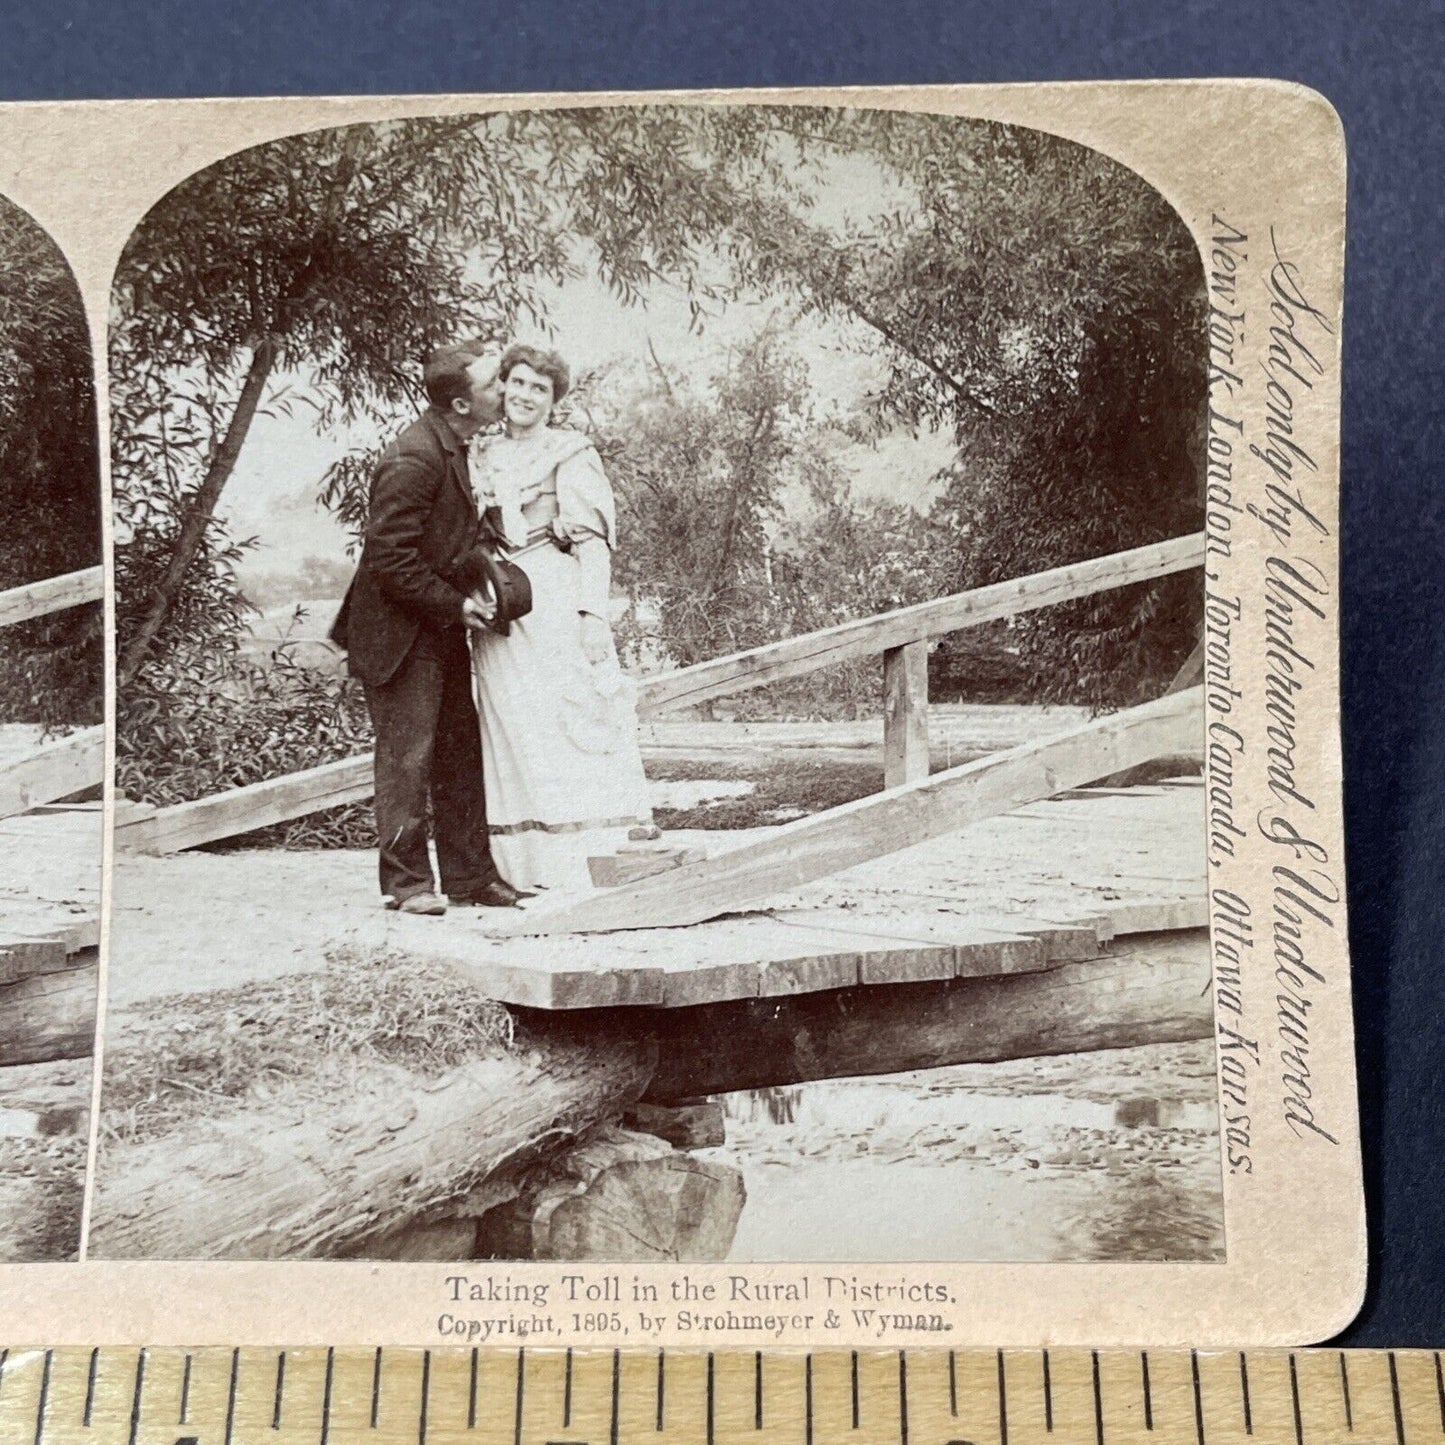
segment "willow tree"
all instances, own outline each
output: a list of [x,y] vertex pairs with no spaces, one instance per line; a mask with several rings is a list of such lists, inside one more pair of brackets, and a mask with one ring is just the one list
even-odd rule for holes
[[503,338],[521,322],[543,320],[539,286],[575,275],[584,258],[626,300],[663,275],[686,288],[700,307],[710,293],[697,274],[696,255],[735,219],[741,199],[733,176],[746,158],[768,170],[763,127],[743,112],[619,110],[448,117],[325,130],[260,145],[202,170],[169,193],[145,218],[126,247],[115,284],[111,357],[115,487],[122,542],[117,552],[119,685],[126,690],[156,646],[234,634],[242,605],[229,576],[237,545],[215,526],[216,509],[258,414],[266,407],[309,406],[320,425],[367,416],[388,424],[403,405],[418,400],[417,359],[435,344],[468,336]]
[[[1143,177],[1101,153],[1038,131],[942,117],[816,111],[794,113],[785,120],[809,152],[867,157],[892,200],[839,232],[779,203],[755,232],[743,262],[757,284],[790,286],[815,311],[844,318],[886,364],[886,380],[866,406],[865,426],[935,426],[952,432],[958,448],[932,516],[951,587],[973,587],[1190,532],[1202,526],[1202,451],[1205,410],[1205,276],[1196,244],[1181,217]],[[1104,594],[1021,620],[1009,637],[1028,657],[1037,693],[1109,705],[1138,700],[1162,687],[1194,645],[1203,601],[1197,575],[1187,574]]]

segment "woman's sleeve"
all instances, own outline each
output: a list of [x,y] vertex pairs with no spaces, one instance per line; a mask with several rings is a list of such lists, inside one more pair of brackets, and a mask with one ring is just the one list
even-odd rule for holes
[[558,519],[561,530],[572,541],[580,572],[579,610],[607,620],[609,612],[611,557],[616,535],[616,511],[613,493],[597,453],[589,448],[559,465],[557,476]]
[[578,543],[588,536],[600,538],[610,549],[616,545],[616,507],[612,489],[595,448],[588,447],[563,461],[557,468],[557,494],[560,527],[571,540]]

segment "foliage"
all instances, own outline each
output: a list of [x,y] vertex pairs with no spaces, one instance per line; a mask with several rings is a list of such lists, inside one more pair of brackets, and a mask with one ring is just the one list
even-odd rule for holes
[[[1202,523],[1201,454],[1205,398],[1203,269],[1186,224],[1143,178],[1104,155],[1039,132],[997,125],[949,126],[925,116],[816,113],[812,123],[831,143],[871,154],[904,188],[906,203],[843,236],[796,218],[780,218],[751,266],[756,278],[797,288],[813,308],[860,323],[888,357],[890,371],[864,418],[874,426],[927,424],[952,428],[960,450],[932,519],[953,545],[946,590],[974,587],[1197,530]],[[1202,605],[1196,576],[1185,576],[1105,594],[1028,618],[1013,629],[1016,644],[1031,659],[1040,699],[1082,696],[1099,707],[1138,701],[1161,690],[1195,643]]]
[[445,966],[342,946],[328,952],[324,969],[230,989],[159,998],[127,1012],[106,1054],[102,1141],[108,1145],[137,1143],[194,1123],[285,1100],[299,1106],[356,1092],[358,1074],[400,1067],[423,1079],[435,1079],[468,1060],[507,1053],[515,1040],[512,1018],[503,1005],[478,997],[468,1005],[459,1002],[454,975]]
[[[0,518],[0,591],[100,563],[100,485],[90,340],[79,290],[59,248],[27,214],[0,198]],[[99,604],[71,609],[0,631],[0,719],[39,723],[52,728],[100,721],[103,665],[103,626]]]
[[[681,289],[697,323],[738,297],[768,298],[783,317],[704,379],[615,368],[578,386],[575,415],[602,446],[623,510],[618,575],[633,599],[623,636],[636,652],[680,664],[863,613],[1142,544],[1198,528],[1203,385],[1203,270],[1186,226],[1141,177],[1094,151],[1042,133],[957,118],[790,108],[659,107],[448,117],[307,133],[238,154],[190,178],[155,208],[128,245],[117,279],[112,352],[122,763],[137,788],[206,791],[259,755],[246,745],[205,753],[204,720],[255,740],[240,712],[254,704],[283,735],[280,673],[261,686],[231,657],[247,611],[234,577],[244,546],[215,521],[216,506],[256,414],[306,406],[320,427],[389,434],[419,403],[415,361],[436,341],[547,328],[547,290],[589,273],[641,308],[660,286]],[[1115,706],[1158,692],[1192,646],[1200,612],[1197,580],[1188,574],[1050,610],[999,630],[944,641],[934,662],[939,675],[1013,674],[1037,697]],[[837,460],[842,444],[901,429],[946,429],[958,445],[930,516],[852,497]],[[824,414],[814,381],[781,329],[798,315],[825,319],[877,365],[878,385],[848,415]],[[876,707],[878,665],[864,663],[737,703],[806,713]],[[365,514],[369,459],[363,450],[341,457],[321,483],[322,500],[356,532]],[[171,712],[186,718],[179,771],[146,731]],[[342,708],[334,682],[290,700],[301,712]],[[288,735],[267,770],[294,766],[310,745]],[[201,789],[203,754],[218,771]]]
[[[298,663],[284,643],[264,662],[248,661],[231,652],[204,659],[194,652],[152,664],[120,702],[123,745],[117,748],[116,784],[119,794],[160,807],[346,758],[371,747],[370,726],[359,685]],[[374,843],[369,809],[350,809],[300,820],[267,833],[271,840],[329,846]]]
[[[848,439],[817,420],[806,366],[773,322],[736,348],[721,371],[701,385],[655,365],[644,374],[586,378],[570,416],[599,445],[618,498],[620,547],[614,577],[629,602],[618,634],[625,653],[644,666],[680,666],[936,596],[938,570],[926,520],[907,507],[854,500],[837,455]],[[840,668],[727,701],[728,710],[809,716],[877,711],[877,661]]]

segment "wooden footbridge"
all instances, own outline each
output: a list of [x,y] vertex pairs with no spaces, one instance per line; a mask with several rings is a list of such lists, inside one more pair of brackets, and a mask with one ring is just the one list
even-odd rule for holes
[[[1201,701],[1197,654],[1161,699],[930,773],[926,655],[930,637],[1203,565],[1203,536],[1194,535],[943,598],[641,680],[640,711],[647,718],[863,656],[883,653],[884,791],[778,827],[707,836],[709,855],[582,896],[536,900],[520,911],[454,910],[443,919],[400,917],[376,906],[370,861],[357,854],[267,855],[268,876],[325,883],[289,945],[318,961],[328,945],[447,964],[473,992],[510,1005],[537,1049],[502,1070],[458,1070],[342,1171],[324,1161],[326,1133],[309,1120],[281,1129],[246,1116],[210,1132],[190,1164],[196,1182],[175,1192],[180,1156],[171,1140],[140,1148],[130,1173],[100,1184],[91,1247],[97,1257],[168,1252],[226,1257],[330,1254],[397,1216],[374,1202],[392,1188],[410,1192],[418,1217],[439,1218],[415,1193],[443,1158],[466,1155],[470,1193],[437,1226],[493,1219],[502,1200],[537,1257],[584,1257],[587,1248],[623,1249],[617,1238],[559,1245],[550,1204],[588,1190],[577,1171],[616,1177],[614,1144],[598,1145],[595,1130],[626,1118],[686,1117],[705,1098],[738,1089],[1212,1036],[1204,883]],[[207,873],[233,867],[235,855],[158,858],[370,795],[371,759],[360,757],[171,808],[131,811],[116,826],[116,846],[138,856],[117,863],[111,997],[126,995],[127,928],[138,951],[189,915],[214,962],[193,948],[187,972],[229,987],[249,968],[237,939],[266,922],[253,898],[233,917],[207,893]],[[701,1244],[688,1221],[639,1202],[594,1217],[671,1218],[668,1236],[624,1257],[704,1257],[730,1229]],[[515,1183],[515,1171],[547,1140],[583,1140],[588,1161]],[[169,917],[123,923],[128,877],[162,883]],[[433,1246],[444,1257],[466,1249],[454,1233],[396,1247],[409,1258]],[[375,1121],[360,1118],[330,1127],[349,1153]],[[1167,759],[1150,787],[1115,786],[1129,771]],[[235,1149],[257,1157],[241,1189],[226,1182]],[[628,1164],[666,1173],[676,1199],[675,1163],[646,1156]]]
[[[587,895],[533,900],[521,911],[455,910],[445,920],[379,917],[372,931],[411,954],[453,962],[482,993],[516,1007],[554,1011],[633,1007],[675,1009],[885,985],[1041,974],[1057,964],[1095,957],[1119,936],[1203,926],[1203,867],[1155,892],[1128,883],[1108,908],[1076,880],[1061,879],[1015,906],[962,910],[944,895],[874,908],[857,889],[854,871],[892,859],[906,895],[915,865],[897,857],[926,849],[927,867],[944,871],[963,831],[1163,758],[1197,759],[1203,742],[1199,690],[1183,675],[1165,697],[930,774],[926,656],[932,637],[1202,565],[1204,538],[1193,535],[930,601],[641,680],[638,712],[649,718],[879,652],[884,658],[884,791],[741,839],[713,833],[709,857],[694,858],[677,849],[659,859],[659,871]],[[370,795],[371,759],[363,756],[160,810],[131,808],[115,827],[116,848],[155,855],[174,853]],[[1177,824],[1202,839],[1202,815]],[[1139,826],[1154,827],[1145,808]]]
[[[92,726],[42,744],[27,743],[0,756],[0,1148],[16,1147],[0,1176],[0,1261],[20,1261],[66,1257],[78,1249],[81,1176],[66,1182],[46,1177],[17,1141],[85,1140],[88,1120],[97,1005],[103,822],[100,799],[71,803],[57,801],[93,791],[103,782],[103,728]],[[0,628],[100,599],[104,590],[100,567],[0,593]]]

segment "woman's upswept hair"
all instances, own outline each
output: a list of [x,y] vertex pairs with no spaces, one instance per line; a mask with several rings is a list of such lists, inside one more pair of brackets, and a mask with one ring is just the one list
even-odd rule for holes
[[512,369],[519,364],[528,366],[535,371],[550,378],[553,384],[553,403],[560,402],[569,390],[571,382],[570,367],[557,351],[515,343],[507,348],[502,357],[499,370],[500,379],[505,383]]

